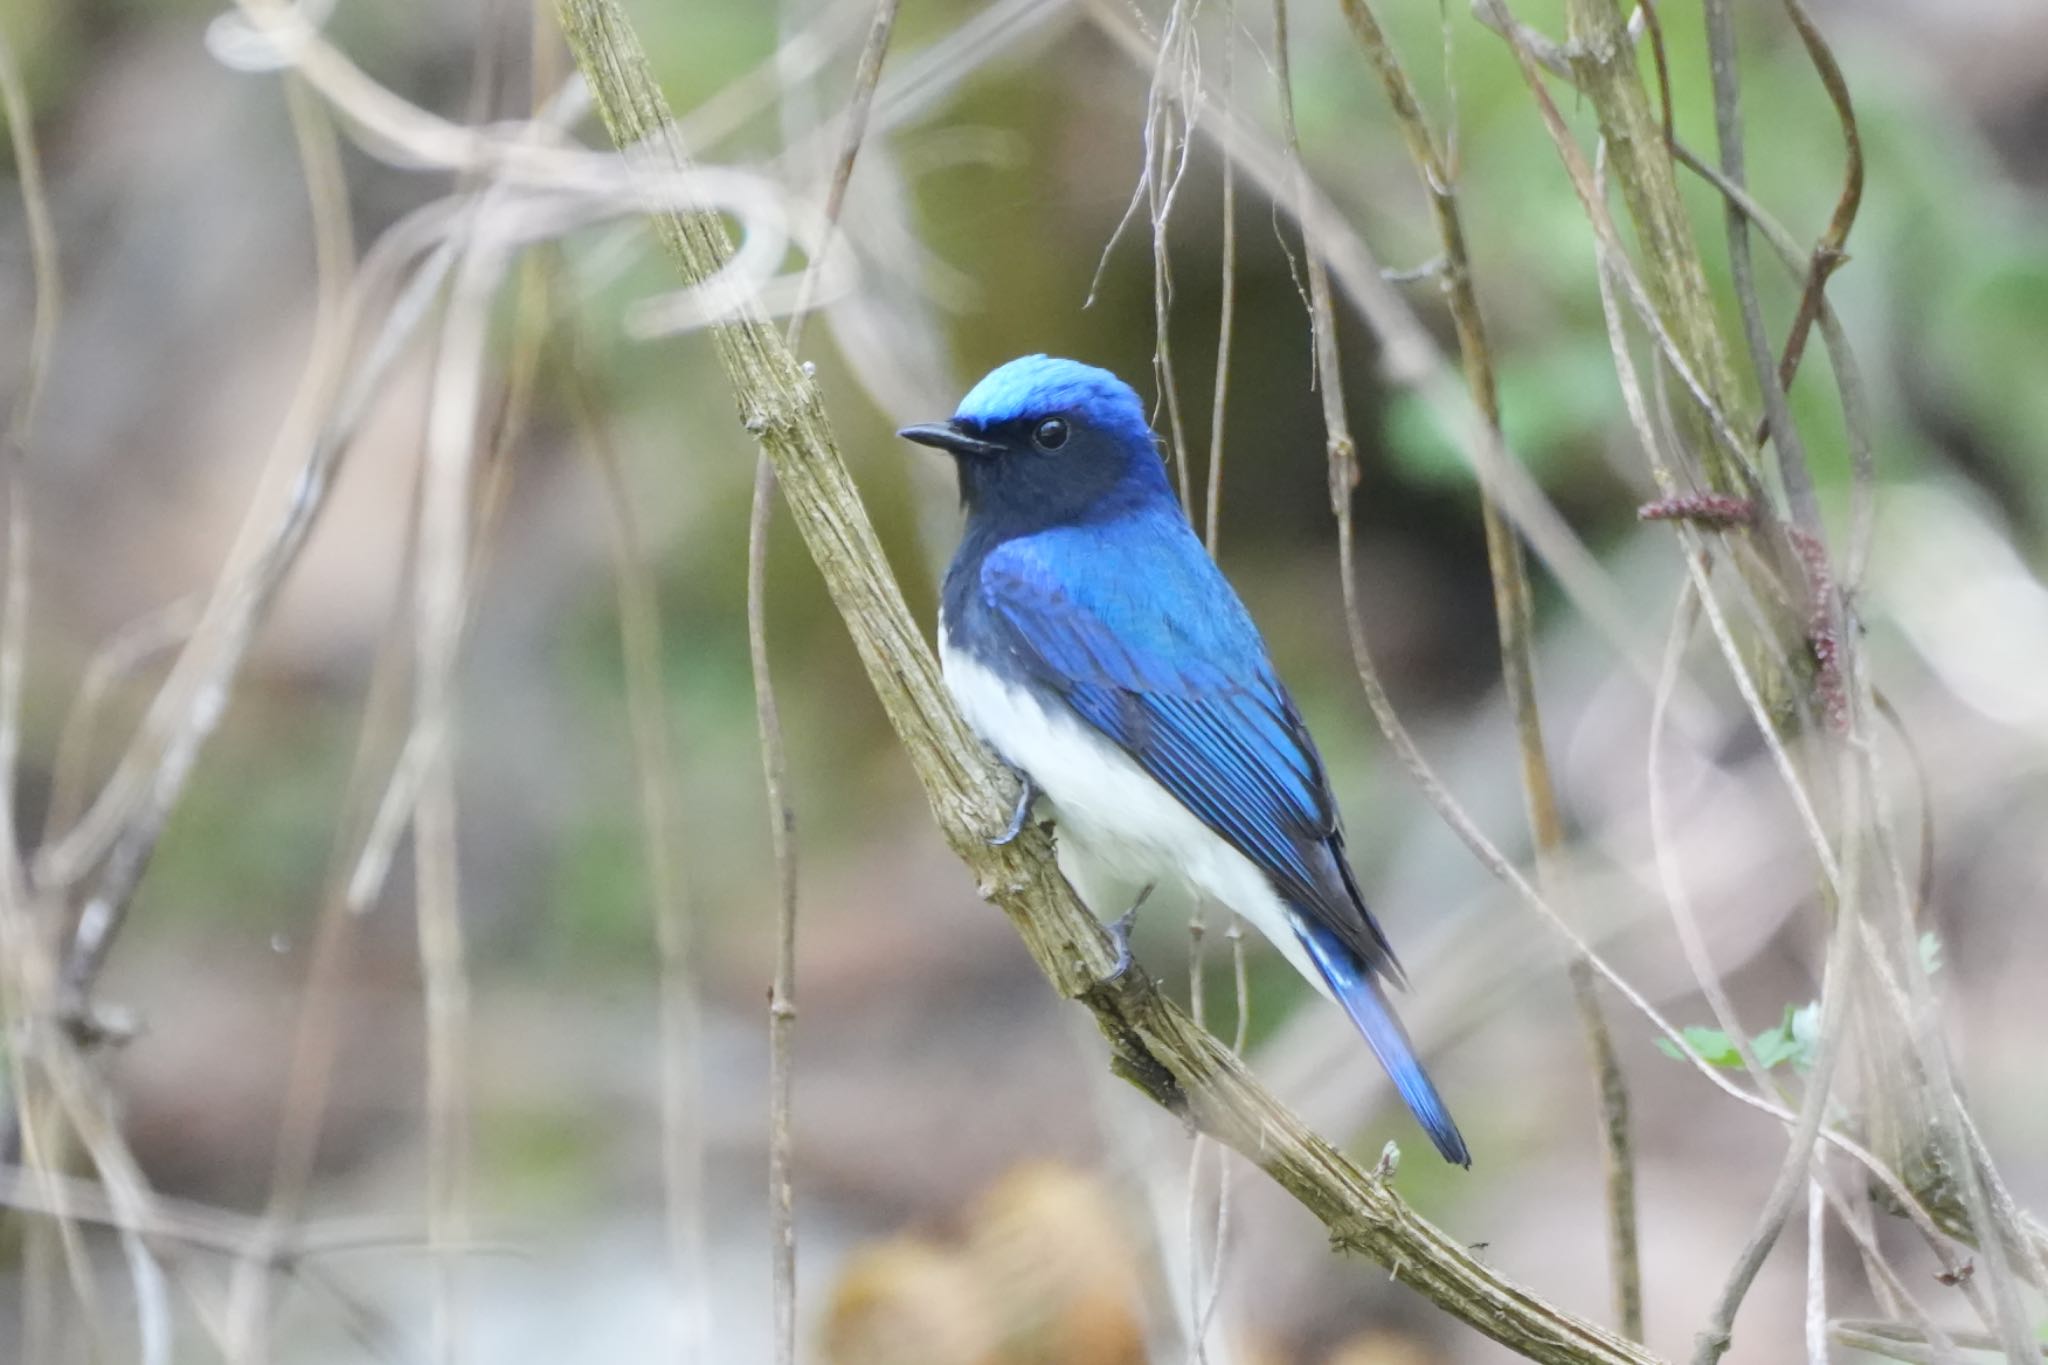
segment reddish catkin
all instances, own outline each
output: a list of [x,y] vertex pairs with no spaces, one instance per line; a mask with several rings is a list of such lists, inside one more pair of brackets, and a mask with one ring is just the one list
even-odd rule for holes
[[1787,527],[1787,535],[1806,572],[1810,594],[1807,635],[1816,666],[1814,689],[1829,728],[1837,733],[1847,732],[1848,698],[1841,663],[1841,644],[1828,607],[1834,594],[1831,567],[1826,547],[1816,535],[1797,527]]
[[1638,519],[1644,521],[1686,521],[1717,529],[1753,525],[1756,520],[1756,505],[1748,499],[1721,493],[1695,493],[1677,495],[1648,502],[1638,508]]

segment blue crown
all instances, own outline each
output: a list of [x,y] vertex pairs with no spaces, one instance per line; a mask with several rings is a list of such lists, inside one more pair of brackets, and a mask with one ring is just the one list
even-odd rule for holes
[[991,371],[961,400],[954,420],[984,430],[1011,421],[1060,414],[1073,416],[1093,426],[1149,447],[1155,442],[1140,397],[1129,385],[1107,370],[1070,360],[1038,354],[1017,358]]

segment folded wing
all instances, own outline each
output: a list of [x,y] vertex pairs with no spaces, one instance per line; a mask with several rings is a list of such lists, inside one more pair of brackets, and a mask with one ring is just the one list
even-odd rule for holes
[[[1265,872],[1282,898],[1377,972],[1399,983],[1403,977],[1390,947],[1363,904],[1344,858],[1341,831],[1321,760],[1247,613],[1197,541],[1183,530],[1152,542],[1142,564],[1119,565],[1115,552],[1077,542],[1086,531],[1056,532],[1009,543],[989,555],[979,576],[982,601],[1000,646],[1088,724],[1113,741],[1198,818]],[[1092,566],[1085,579],[1060,569],[1077,562]]]

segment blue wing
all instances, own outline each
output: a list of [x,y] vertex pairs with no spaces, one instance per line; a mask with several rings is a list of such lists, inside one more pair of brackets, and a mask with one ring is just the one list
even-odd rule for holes
[[1389,944],[1363,904],[1346,862],[1335,806],[1316,748],[1238,598],[1183,520],[1161,517],[1108,534],[1089,526],[1063,528],[1008,542],[986,556],[979,577],[980,602],[994,643],[1121,749],[1193,813],[1269,876],[1281,897],[1373,969],[1398,983],[1404,979]]

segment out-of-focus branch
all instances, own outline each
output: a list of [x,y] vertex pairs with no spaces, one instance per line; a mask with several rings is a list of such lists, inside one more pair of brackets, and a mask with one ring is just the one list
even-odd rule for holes
[[[795,808],[789,792],[787,752],[774,685],[767,634],[767,553],[776,489],[774,465],[764,450],[757,457],[747,539],[746,610],[750,662],[777,895],[774,967],[769,996],[769,1209],[771,1225],[771,1319],[777,1365],[794,1365],[797,1352],[797,1234],[794,1203],[794,1047],[799,889]],[[800,280],[797,301],[785,335],[789,350],[797,350],[820,276],[832,250],[834,233],[861,144],[898,10],[897,0],[878,0],[857,67],[823,208],[819,245]]]
[[[1996,1351],[2001,1347],[1998,1338],[1988,1333],[1956,1332],[1949,1334],[1949,1343],[1939,1343],[1902,1324],[1883,1320],[1859,1319],[1835,1319],[1828,1324],[1828,1333],[1832,1340],[1846,1347],[1914,1365],[1940,1365],[1944,1358],[1943,1344],[1972,1351]],[[2044,1344],[2022,1359],[2048,1356],[2048,1344]]]
[[704,1360],[709,1336],[709,1279],[704,1216],[705,1150],[701,1061],[702,1011],[691,970],[695,948],[687,875],[682,864],[681,793],[663,664],[663,636],[654,563],[641,530],[620,456],[607,439],[576,338],[572,333],[562,355],[562,386],[583,450],[596,471],[606,506],[628,719],[631,730],[654,938],[659,959],[658,1023],[661,1051],[664,1210],[681,1360]]
[[[1479,1263],[1463,1244],[1419,1217],[1385,1184],[1348,1161],[1267,1093],[1223,1046],[1162,997],[1140,968],[1112,980],[1115,954],[1107,936],[1057,874],[1048,836],[1034,829],[1003,848],[987,844],[985,834],[1001,825],[1013,794],[945,696],[929,649],[915,627],[840,456],[815,385],[773,329],[745,299],[735,299],[713,335],[747,426],[775,464],[784,497],[860,653],[869,678],[923,786],[940,830],[984,893],[1007,913],[1039,965],[1061,994],[1088,1005],[1110,1043],[1113,1068],[1156,1102],[1244,1154],[1326,1224],[1337,1247],[1365,1254],[1455,1316],[1530,1359],[1554,1362],[1650,1362],[1655,1358],[1597,1326],[1552,1307]],[[675,168],[685,161],[671,116],[617,0],[559,0],[564,26],[614,139],[656,167]],[[654,234],[688,280],[712,280],[732,248],[715,218],[663,210],[652,215]]]
[[[1212,557],[1217,552],[1220,533],[1223,460],[1236,300],[1236,159],[1226,154],[1221,159],[1221,260],[1219,317],[1204,505],[1204,541]],[[1225,119],[1233,117],[1238,18],[1233,0],[1226,4],[1223,74],[1219,97]]]
[[0,108],[4,108],[20,189],[34,281],[34,295],[26,368],[0,441],[0,480],[4,480],[6,548],[4,589],[0,589],[0,856],[7,898],[18,907],[29,891],[17,841],[15,794],[26,648],[30,530],[24,476],[30,440],[44,391],[62,308],[62,283],[55,231],[44,182],[28,92],[10,40],[0,32]]
[[[1443,253],[1442,285],[1451,313],[1468,388],[1483,421],[1499,441],[1501,429],[1499,393],[1456,196],[1454,171],[1438,148],[1414,86],[1366,0],[1341,0],[1341,7],[1376,72],[1423,184]],[[1481,484],[1481,506],[1501,654],[1503,683],[1515,722],[1526,806],[1536,855],[1539,884],[1552,896],[1559,889],[1565,836],[1549,766],[1535,689],[1532,599],[1522,544],[1494,495]],[[1634,1173],[1627,1086],[1588,961],[1575,955],[1568,971],[1591,1053],[1599,1092],[1606,1175],[1612,1285],[1617,1318],[1625,1335],[1641,1340],[1643,1321]]]
[[[1659,316],[1712,399],[1725,411],[1737,400],[1739,392],[1713,304],[1697,242],[1679,193],[1660,113],[1643,82],[1619,0],[1568,0],[1569,63],[1593,109],[1613,159],[1614,173],[1643,247],[1645,283]],[[1742,494],[1754,486],[1754,472],[1734,466],[1734,453],[1721,450],[1702,428],[1693,443],[1719,491]]]

